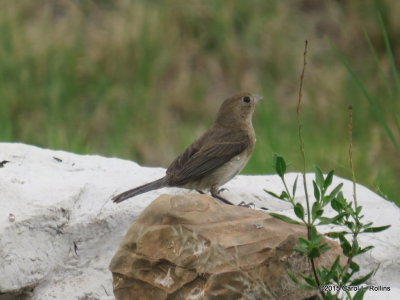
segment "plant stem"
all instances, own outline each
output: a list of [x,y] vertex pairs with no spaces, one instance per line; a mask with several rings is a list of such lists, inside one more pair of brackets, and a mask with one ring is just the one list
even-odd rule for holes
[[[356,178],[355,173],[353,159],[353,109],[351,105],[349,107],[349,126],[348,124],[349,130],[348,129],[349,139],[349,161],[352,174],[353,191],[354,209],[354,214],[353,218],[355,219],[356,227],[353,233],[352,249],[354,249],[357,238],[360,228],[360,224],[357,212],[358,205],[357,200]],[[354,254],[352,253],[353,254],[348,257],[348,260],[347,264],[345,268],[345,272],[347,272],[348,268],[352,262],[352,261]]]
[[355,211],[357,210],[357,206],[358,206],[357,202],[356,183],[356,178],[354,169],[353,158],[353,137],[352,139],[353,133],[353,116],[352,107],[350,104],[349,109],[349,122],[348,126],[349,144],[349,161],[352,174],[353,190],[354,207]]
[[[306,200],[307,212],[307,216],[308,224],[312,223],[311,222],[310,215],[310,207],[307,187],[306,180],[306,160],[305,156],[304,143],[302,137],[302,126],[300,118],[301,103],[302,97],[302,91],[305,72],[306,64],[307,64],[306,59],[308,42],[306,39],[305,44],[305,45],[303,57],[304,57],[303,62],[303,67],[302,72],[300,78],[300,84],[298,101],[297,108],[297,112],[298,133],[300,145],[300,150],[302,157],[303,168],[302,169],[303,182]],[[311,239],[310,232],[308,234],[308,238]]]
[[[310,203],[308,193],[306,177],[306,160],[305,156],[304,143],[302,137],[302,126],[300,118],[301,102],[302,98],[303,84],[307,62],[306,60],[307,52],[308,42],[309,41],[305,40],[305,44],[303,58],[303,65],[302,72],[300,77],[300,81],[299,94],[296,113],[297,112],[298,133],[300,145],[300,150],[302,157],[302,161],[303,165],[302,172],[304,189],[306,201],[307,213],[307,224],[306,222],[308,240],[311,240],[311,229],[313,225],[311,224],[311,220]],[[321,285],[318,275],[316,271],[316,267],[314,259],[310,257],[311,268],[316,282],[319,287]],[[323,299],[325,296],[324,291],[320,290],[320,293]]]
[[[346,274],[353,260],[354,254],[353,252],[355,248],[357,238],[360,231],[360,225],[359,218],[357,214],[357,209],[358,205],[357,201],[356,184],[356,178],[354,169],[353,156],[353,108],[350,104],[348,108],[349,110],[348,135],[349,139],[349,151],[348,149],[350,167],[352,174],[353,195],[354,205],[354,214],[352,214],[352,218],[354,219],[356,228],[352,229],[352,250],[348,257],[346,264],[343,269],[341,276],[343,279],[343,274]],[[336,298],[339,294],[339,290],[336,294]]]

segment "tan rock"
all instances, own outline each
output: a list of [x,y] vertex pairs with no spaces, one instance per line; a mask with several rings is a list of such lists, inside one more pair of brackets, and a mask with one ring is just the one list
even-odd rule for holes
[[[208,196],[195,194],[185,195],[162,195],[151,203],[139,216],[129,230],[112,260],[110,266],[113,276],[114,294],[118,300],[139,299],[193,299],[305,299],[315,295],[317,291],[300,289],[287,275],[287,271],[306,273],[310,272],[309,261],[302,255],[293,251],[299,237],[307,235],[304,227],[283,222],[272,217],[267,212],[223,204]],[[326,239],[332,248],[322,256],[320,263],[326,265],[332,262],[341,253],[338,244]]]

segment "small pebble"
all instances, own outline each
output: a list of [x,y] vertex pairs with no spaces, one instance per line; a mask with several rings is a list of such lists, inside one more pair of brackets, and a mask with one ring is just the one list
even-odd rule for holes
[[14,222],[15,220],[16,219],[14,214],[10,213],[8,218],[10,222]]

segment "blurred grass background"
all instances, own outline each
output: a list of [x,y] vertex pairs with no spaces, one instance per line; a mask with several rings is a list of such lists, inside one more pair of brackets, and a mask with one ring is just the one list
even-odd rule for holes
[[[0,0],[0,98],[1,140],[23,142],[49,148],[127,158],[149,166],[168,166],[169,162],[210,125],[223,98],[241,90],[251,91],[265,96],[254,119],[258,138],[256,150],[243,173],[254,174],[273,173],[272,157],[275,152],[283,155],[291,164],[291,171],[301,170],[295,113],[305,38],[310,40],[302,112],[303,131],[309,170],[316,164],[326,171],[334,168],[339,176],[351,178],[348,163],[347,108],[350,103],[354,109],[354,158],[358,181],[399,204],[400,152],[395,149],[400,137],[399,110],[400,85],[398,80],[400,41],[400,0],[321,1],[315,0],[265,1],[259,0],[239,1],[75,0],[24,0],[16,1]],[[395,139],[390,139],[386,126]]]

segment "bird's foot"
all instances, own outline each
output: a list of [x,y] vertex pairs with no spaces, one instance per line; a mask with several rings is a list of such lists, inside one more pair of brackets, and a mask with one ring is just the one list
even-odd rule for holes
[[228,190],[227,188],[223,188],[219,189],[217,193],[219,194],[225,191],[229,191]]
[[255,208],[255,204],[252,202],[246,203],[243,201],[239,203],[238,206],[249,208],[253,208],[253,209]]

